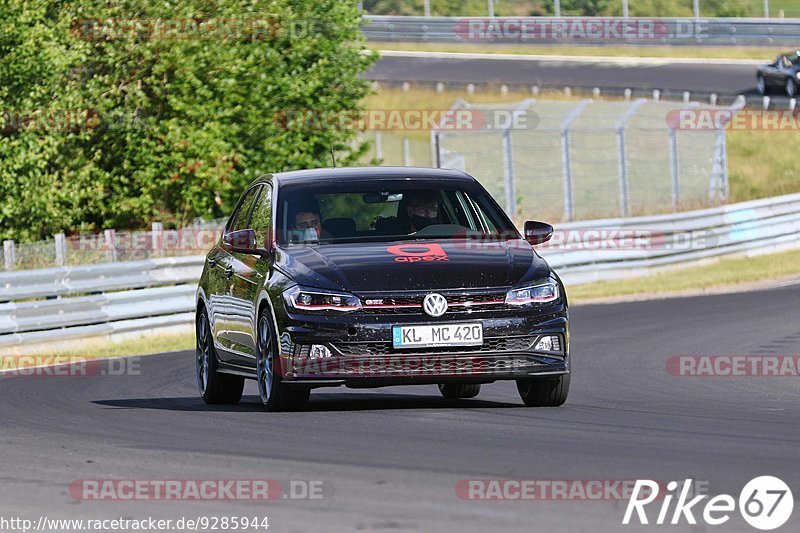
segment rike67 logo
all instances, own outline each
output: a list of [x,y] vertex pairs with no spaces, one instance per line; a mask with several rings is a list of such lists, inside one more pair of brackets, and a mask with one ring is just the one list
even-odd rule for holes
[[450,260],[440,244],[432,244],[404,244],[387,247],[387,251],[391,254],[395,255],[394,261],[398,262],[409,263],[443,261]]
[[[681,485],[675,481],[669,482],[665,487],[661,487],[658,482],[651,480],[637,480],[630,498],[622,523],[628,525],[637,521],[643,525],[651,524],[652,514],[648,516],[645,507],[659,499],[661,506],[654,524],[660,525],[697,524],[700,517],[706,525],[719,526],[729,521],[737,506],[742,518],[752,527],[765,531],[777,529],[788,521],[793,511],[794,499],[791,491],[787,484],[779,478],[771,476],[760,476],[749,481],[741,491],[737,500],[734,496],[726,494],[717,495],[705,501],[708,495],[701,494],[690,499],[689,492],[693,481],[688,479]],[[676,502],[674,508],[670,507],[674,499]]]

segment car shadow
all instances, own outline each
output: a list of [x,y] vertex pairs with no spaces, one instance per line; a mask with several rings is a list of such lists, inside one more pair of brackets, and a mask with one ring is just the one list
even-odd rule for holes
[[[396,394],[372,394],[345,393],[341,394],[312,395],[309,404],[302,412],[365,411],[416,409],[441,409],[512,408],[523,407],[522,403],[482,400],[478,398],[470,399],[447,399],[433,395],[429,396]],[[195,397],[138,398],[95,400],[91,403],[109,408],[120,409],[146,409],[176,411],[219,412],[258,412],[264,410],[257,396],[244,396],[238,404],[222,404],[210,405]]]

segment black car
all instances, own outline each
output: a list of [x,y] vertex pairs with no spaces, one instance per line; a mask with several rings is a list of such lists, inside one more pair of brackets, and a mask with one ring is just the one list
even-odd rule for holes
[[260,396],[268,410],[294,410],[304,407],[313,388],[344,385],[353,388],[408,384],[437,384],[444,398],[476,397],[482,383],[514,379],[523,401],[527,406],[558,406],[567,399],[570,380],[568,303],[562,282],[530,245],[546,242],[552,235],[552,226],[539,222],[525,223],[525,239],[490,195],[472,176],[456,170],[378,167],[305,170],[266,175],[253,182],[238,202],[220,240],[208,254],[197,292],[196,330],[197,338],[196,374],[201,395],[207,403],[234,403],[240,401],[245,378],[256,379]]
[[775,89],[783,91],[788,97],[793,98],[797,96],[798,92],[798,83],[800,83],[800,51],[794,51],[789,53],[778,56],[775,62],[771,64],[759,67],[757,77],[757,88],[760,94],[767,94],[770,90]]

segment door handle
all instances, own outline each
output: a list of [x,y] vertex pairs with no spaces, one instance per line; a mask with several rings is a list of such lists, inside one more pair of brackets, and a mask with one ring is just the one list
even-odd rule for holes
[[216,259],[211,258],[207,258],[207,263],[209,267],[210,268],[214,268],[216,265],[217,264]]
[[229,278],[233,276],[234,271],[233,267],[229,266],[227,267],[226,267],[224,271],[226,276]]

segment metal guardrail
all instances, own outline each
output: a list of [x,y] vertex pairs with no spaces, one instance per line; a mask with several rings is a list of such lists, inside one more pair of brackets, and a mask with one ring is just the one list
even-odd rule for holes
[[159,327],[188,324],[192,322],[196,284],[200,276],[204,259],[203,255],[137,261],[0,273],[0,329],[0,349],[18,345],[104,335],[126,331],[139,331]]
[[363,31],[368,40],[378,42],[407,42],[505,44],[518,43],[615,45],[626,44],[638,45],[747,46],[774,46],[797,47],[800,33],[800,19],[750,19],[728,18],[698,19],[654,18],[518,17],[445,17],[371,16],[367,15]]
[[[13,347],[133,331],[144,331],[166,326],[189,326],[193,320],[195,285],[203,265],[203,256],[0,273],[0,314],[0,350],[13,351]],[[550,244],[537,248],[545,259],[557,270],[568,285],[649,273],[654,268],[688,263],[712,257],[739,252],[759,252],[800,247],[800,193],[714,208],[666,215],[586,221],[559,225]]]
[[[784,196],[740,203],[714,208],[656,216],[597,220],[557,225],[557,236],[566,241],[566,245],[541,249],[540,253],[569,285],[648,274],[654,268],[695,262],[714,257],[743,252],[758,253],[800,247],[800,193]],[[621,235],[615,240],[605,235],[618,230]],[[576,244],[569,244],[571,238]]]

